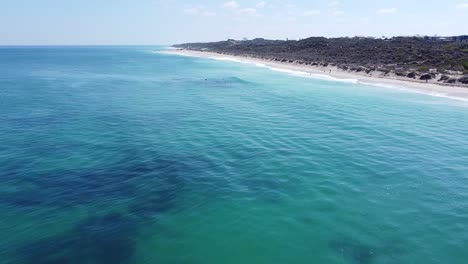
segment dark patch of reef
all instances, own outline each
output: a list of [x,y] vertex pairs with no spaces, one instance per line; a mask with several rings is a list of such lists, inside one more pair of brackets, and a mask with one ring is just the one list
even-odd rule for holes
[[361,243],[351,239],[341,237],[334,240],[329,243],[330,248],[337,254],[348,260],[353,263],[358,264],[368,264],[373,263],[375,257],[375,249],[370,246],[365,245]]
[[77,224],[69,231],[63,234],[31,242],[21,246],[17,249],[18,263],[30,264],[52,264],[65,263],[70,264],[89,263],[112,264],[118,263],[123,264],[130,263],[135,249],[135,241],[138,234],[137,223],[134,218],[124,216],[117,213],[111,213],[101,216],[93,216],[83,220]]
[[131,153],[124,159],[108,166],[65,170],[54,170],[44,173],[31,170],[26,173],[23,166],[7,166],[1,174],[3,182],[10,184],[14,180],[17,186],[22,186],[19,191],[0,193],[0,206],[7,210],[21,210],[25,212],[45,209],[62,211],[66,208],[82,207],[80,208],[97,208],[84,219],[78,221],[70,230],[44,238],[29,241],[14,245],[16,256],[15,263],[29,264],[78,263],[122,264],[131,263],[133,257],[140,228],[150,221],[157,221],[159,216],[184,209],[183,202],[178,203],[179,198],[194,185],[201,181],[202,176],[197,176],[208,166],[209,162],[197,156],[171,155],[143,155],[139,158],[133,157]]

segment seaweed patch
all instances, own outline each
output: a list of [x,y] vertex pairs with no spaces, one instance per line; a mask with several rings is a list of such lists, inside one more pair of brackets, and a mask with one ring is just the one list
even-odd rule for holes
[[19,263],[32,264],[71,263],[69,264],[88,263],[113,264],[118,263],[129,263],[133,255],[137,233],[136,223],[130,218],[115,213],[111,213],[106,215],[97,217],[91,217],[79,223],[68,233],[33,242],[22,247],[17,251],[20,259]]
[[[125,161],[117,162],[109,166],[81,168],[77,169],[58,169],[48,172],[28,171],[9,171],[8,174],[18,175],[14,180],[17,191],[0,194],[0,204],[12,207],[25,208],[40,206],[69,207],[93,203],[97,201],[127,201],[137,198],[138,203],[147,198],[153,199],[149,202],[154,209],[154,198],[157,202],[160,211],[162,207],[167,208],[176,195],[184,189],[188,181],[196,182],[198,179],[193,176],[195,171],[200,171],[200,164],[193,157],[169,156],[158,156],[152,159],[139,159],[132,154]],[[156,195],[153,190],[157,190]]]

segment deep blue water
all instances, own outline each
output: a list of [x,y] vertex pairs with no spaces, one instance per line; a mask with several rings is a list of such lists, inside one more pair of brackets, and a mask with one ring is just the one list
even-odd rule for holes
[[223,61],[159,54],[160,47],[0,47],[0,232],[0,263],[349,263],[467,263],[468,252],[468,104],[464,102],[386,88],[297,77],[253,66]]

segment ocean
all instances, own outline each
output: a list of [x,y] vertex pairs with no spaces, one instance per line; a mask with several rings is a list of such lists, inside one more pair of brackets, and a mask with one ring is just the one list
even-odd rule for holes
[[218,264],[325,263],[373,264],[386,263],[468,263],[468,103],[409,91],[334,80],[315,79],[247,64],[157,53],[164,47],[69,47],[0,47],[0,232],[0,263],[38,264],[61,263],[85,264],[182,263]]

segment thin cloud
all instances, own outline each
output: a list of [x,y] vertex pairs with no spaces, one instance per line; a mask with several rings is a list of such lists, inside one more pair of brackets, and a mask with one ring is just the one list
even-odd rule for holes
[[258,14],[256,9],[254,8],[242,8],[244,9],[240,9],[238,12],[239,15],[253,16],[257,16],[260,14]]
[[201,9],[198,7],[188,7],[184,8],[183,12],[190,15],[196,15],[200,13]]
[[299,11],[296,5],[292,4],[285,4],[283,9],[282,10],[283,15],[285,12],[287,16],[296,18],[295,17],[298,11]]
[[370,22],[370,18],[368,17],[364,17],[360,18],[360,21],[363,23],[369,23]]
[[234,10],[239,8],[240,7],[238,3],[235,1],[228,1],[230,2],[226,2],[223,6],[224,8]]
[[456,8],[459,9],[468,9],[468,3],[464,3],[457,5]]
[[321,13],[321,11],[317,9],[311,9],[313,10],[308,10],[304,12],[304,16],[313,16],[320,15]]
[[204,11],[203,14],[205,16],[216,16],[217,15],[216,12],[210,11]]
[[329,3],[329,7],[338,7],[340,5],[340,1],[333,1]]
[[345,14],[345,12],[341,10],[335,10],[332,12],[333,16],[341,16]]
[[345,14],[341,7],[341,2],[339,1],[333,1],[329,3],[329,12],[334,16],[341,16]]
[[[230,1],[223,4],[223,7],[230,10],[239,16],[244,16],[259,17],[262,16],[258,13],[256,8],[249,7],[245,8],[241,8],[241,6],[235,1]],[[262,6],[266,6],[267,4],[268,3],[264,1],[259,3],[258,2],[257,7],[258,5]]]
[[197,16],[195,15],[210,16],[216,16],[216,13],[212,11],[206,9],[205,7],[201,6],[186,6],[183,10],[184,13],[190,15]]
[[385,9],[380,9],[375,12],[379,15],[394,14],[398,11],[397,10],[396,8],[389,8]]
[[266,1],[262,1],[258,3],[257,3],[256,7],[259,8],[263,8],[267,7],[268,3]]

